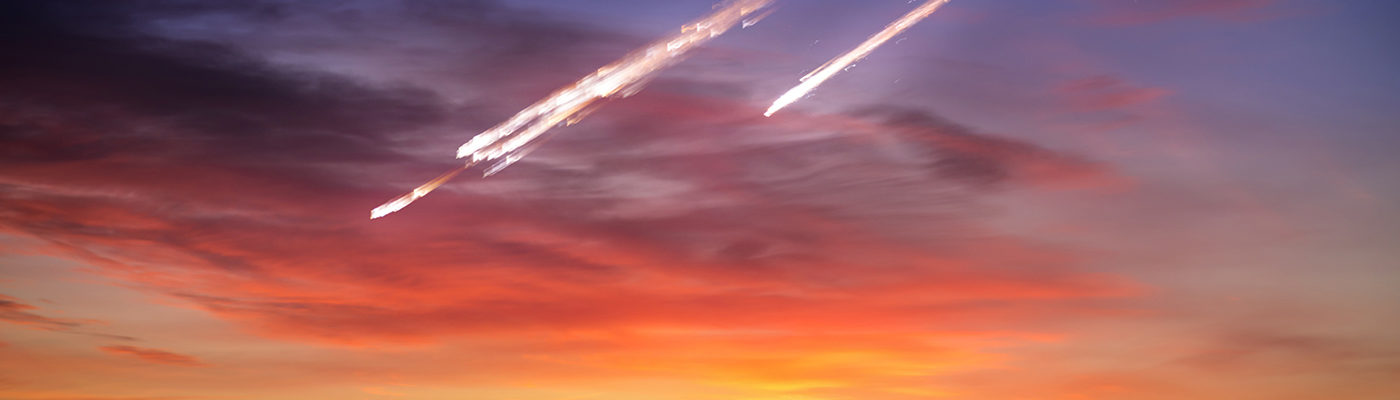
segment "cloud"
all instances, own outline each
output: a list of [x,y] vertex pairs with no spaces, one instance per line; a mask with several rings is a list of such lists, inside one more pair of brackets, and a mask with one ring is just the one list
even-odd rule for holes
[[[131,11],[109,3],[93,2],[87,6],[31,3],[7,5],[8,34],[23,39],[7,42],[5,51],[26,56],[2,67],[7,100],[0,110],[6,121],[0,132],[19,146],[6,146],[8,168],[23,168],[37,161],[110,161],[114,158],[160,154],[158,159],[123,160],[156,168],[191,162],[238,168],[257,175],[259,165],[307,161],[326,162],[403,160],[393,154],[383,132],[409,132],[442,119],[443,105],[428,91],[403,87],[375,87],[329,74],[276,67],[224,45],[151,36],[132,26],[133,20],[164,15],[138,7]],[[177,132],[185,134],[176,138],[159,136]],[[89,18],[76,22],[73,12]]]
[[[45,239],[51,253],[79,259],[136,288],[182,301],[261,336],[298,342],[382,348],[473,344],[481,362],[513,373],[506,381],[543,369],[577,377],[576,365],[643,376],[690,370],[705,383],[774,391],[816,390],[823,385],[875,385],[901,374],[937,374],[928,354],[975,366],[992,363],[993,342],[1037,336],[1036,321],[1113,316],[1132,311],[1113,301],[1142,293],[1131,279],[1085,270],[1072,251],[996,233],[982,218],[996,214],[990,197],[1007,190],[1112,185],[1115,172],[1090,160],[960,126],[926,111],[884,106],[826,116],[791,113],[764,119],[742,83],[720,75],[668,76],[650,91],[612,102],[589,120],[572,127],[515,167],[489,179],[461,179],[390,219],[366,221],[367,210],[444,166],[423,158],[430,151],[498,121],[499,108],[462,93],[504,93],[494,103],[533,100],[526,87],[561,84],[600,63],[569,56],[575,44],[591,49],[616,45],[615,36],[571,24],[535,32],[510,25],[525,18],[489,3],[428,2],[371,13],[292,13],[330,16],[295,23],[324,33],[277,37],[279,44],[234,46],[180,29],[182,19],[213,15],[281,24],[285,14],[258,6],[207,9],[129,8],[104,1],[88,11],[38,3],[18,6],[31,24],[13,28],[45,40],[44,45],[6,44],[25,61],[0,67],[15,90],[0,93],[7,151],[0,174],[0,231]],[[452,43],[477,53],[415,53],[407,40],[369,40],[363,32],[337,45],[414,58],[411,67],[440,84],[429,87],[416,80],[390,84],[361,77],[370,66],[354,63],[338,72],[272,62],[264,53],[307,48],[308,57],[331,57],[336,45],[312,46],[338,23],[376,24],[393,17],[396,25],[470,31]],[[106,346],[104,352],[174,365],[203,365],[191,356],[129,346]],[[171,16],[162,29],[140,25],[150,13]],[[102,14],[91,27],[61,12]],[[466,82],[430,71],[488,77]],[[423,34],[385,31],[373,35],[403,39]],[[857,372],[854,362],[883,367]]]
[[1119,110],[1141,105],[1151,104],[1170,94],[1169,90],[1158,87],[1149,87],[1137,86],[1120,78],[1106,75],[1101,75],[1073,80],[1064,83],[1056,90],[1057,94],[1064,96],[1075,112],[1095,112]]
[[85,329],[98,322],[91,320],[77,320],[48,317],[34,312],[38,307],[20,302],[18,299],[0,294],[0,320],[11,323],[48,331],[78,334],[118,340],[136,340],[133,338],[126,336],[89,332]]
[[1362,340],[1337,336],[1313,335],[1290,332],[1242,329],[1216,334],[1208,344],[1201,346],[1197,352],[1176,361],[1182,365],[1214,373],[1249,374],[1276,373],[1299,373],[1313,370],[1324,365],[1329,369],[1352,369],[1373,373],[1380,369],[1396,370],[1397,353],[1382,346]]
[[0,295],[0,320],[12,323],[36,327],[41,329],[59,331],[68,330],[82,325],[75,321],[50,318],[29,311],[37,309],[37,307],[19,302],[13,297]]
[[885,110],[873,109],[864,113],[876,116],[885,115],[885,126],[901,135],[907,142],[920,144],[931,169],[937,175],[947,179],[966,182],[985,187],[1004,185],[1029,185],[1055,187],[1109,187],[1122,185],[1125,179],[1098,163],[1073,155],[1052,151],[1036,145],[978,133],[969,128],[952,123],[931,113],[887,107]]
[[[363,209],[343,212],[334,205],[287,220],[234,213],[206,215],[151,205],[147,199],[35,190],[11,190],[6,226],[87,251],[82,255],[115,275],[173,295],[266,335],[333,343],[432,342],[465,335],[493,336],[546,329],[604,330],[643,326],[707,329],[734,327],[783,331],[828,330],[854,326],[892,330],[931,329],[921,321],[937,320],[946,328],[973,329],[1006,328],[1001,321],[1028,321],[1049,308],[1071,313],[1114,313],[1113,309],[1074,305],[1073,300],[1132,295],[1131,285],[1119,279],[1076,271],[1068,255],[1004,239],[985,244],[1006,260],[919,248],[939,244],[981,254],[968,245],[951,246],[979,229],[965,214],[976,211],[977,199],[998,187],[1102,173],[1094,164],[1024,144],[977,135],[922,114],[902,113],[889,118],[871,117],[862,127],[883,129],[871,143],[860,130],[813,139],[784,120],[763,128],[741,128],[747,123],[674,119],[673,136],[629,134],[645,131],[604,127],[653,125],[658,102],[643,98],[586,131],[579,131],[515,169],[489,180],[462,182],[403,216],[372,225],[359,222]],[[632,142],[631,151],[594,151],[601,143]],[[666,107],[686,108],[690,99],[665,101]],[[218,210],[218,205],[193,203],[183,207]],[[1034,270],[1035,280],[1017,277]],[[345,200],[318,198],[332,205]],[[733,145],[738,136],[750,144]]]
[[204,366],[207,365],[195,358],[190,356],[171,352],[163,350],[132,346],[119,345],[115,346],[105,346],[99,347],[99,350],[115,355],[135,357],[144,361],[161,364],[192,367]]
[[[799,117],[771,120],[755,117],[750,105],[728,97],[743,93],[684,90],[711,83],[671,81],[672,91],[658,91],[610,104],[610,114],[580,126],[511,172],[487,181],[463,181],[408,216],[372,226],[362,221],[363,207],[400,188],[370,189],[346,175],[405,156],[394,151],[389,138],[445,122],[434,94],[416,88],[381,88],[323,72],[282,69],[222,45],[146,37],[124,24],[117,34],[98,35],[76,27],[66,35],[88,38],[19,50],[37,55],[19,66],[30,90],[12,93],[41,99],[19,109],[17,142],[28,150],[4,178],[6,211],[0,217],[11,230],[44,238],[119,276],[200,304],[211,311],[274,332],[340,340],[387,338],[422,340],[442,334],[522,325],[672,323],[673,311],[714,315],[712,323],[728,323],[720,303],[797,311],[827,301],[762,293],[776,286],[883,285],[902,278],[948,276],[989,291],[978,298],[1053,292],[1072,297],[1123,293],[1096,277],[1079,278],[1055,256],[1036,268],[1065,268],[1064,284],[1098,287],[1076,294],[1031,283],[996,284],[996,276],[943,260],[920,266],[916,260],[941,256],[899,247],[918,241],[949,239],[972,232],[977,199],[997,187],[1104,174],[1096,164],[1014,141],[981,135],[924,113],[877,108],[838,118],[842,125],[817,126]],[[101,110],[104,131],[86,126],[88,119],[48,118],[58,110]],[[95,53],[110,56],[105,68],[94,68],[61,55]],[[659,290],[692,278],[706,283],[683,295]],[[652,298],[657,310],[625,310],[639,298]],[[584,291],[576,282],[610,288],[611,292]],[[856,252],[891,254],[870,259],[851,259]],[[758,324],[768,312],[734,318]],[[348,296],[328,288],[347,286],[360,290]],[[890,275],[870,280],[872,266]],[[636,287],[640,278],[665,285]],[[1024,249],[1028,258],[1043,251]]]

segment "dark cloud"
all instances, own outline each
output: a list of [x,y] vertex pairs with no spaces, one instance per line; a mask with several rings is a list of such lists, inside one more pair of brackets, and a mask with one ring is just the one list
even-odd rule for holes
[[[4,164],[10,168],[63,161],[117,162],[176,168],[188,163],[215,163],[238,167],[251,174],[270,173],[257,166],[269,163],[403,160],[388,146],[390,138],[442,121],[443,106],[429,91],[404,87],[380,87],[362,84],[331,74],[277,67],[222,44],[162,38],[145,33],[136,25],[144,20],[217,8],[174,2],[78,2],[72,3],[6,2],[3,51],[14,59],[0,67],[0,84],[8,89],[0,96],[0,139],[6,142]],[[284,167],[278,174],[293,173]]]
[[[339,343],[414,341],[547,328],[608,329],[636,324],[832,329],[855,322],[892,329],[927,329],[933,319],[947,326],[990,327],[1006,323],[984,315],[1030,317],[1051,306],[1088,314],[1112,312],[1073,300],[1131,295],[1131,283],[1078,270],[1071,257],[1012,238],[988,237],[979,223],[985,197],[1005,187],[1092,183],[1112,174],[1091,162],[1016,141],[985,135],[923,112],[887,107],[822,117],[794,112],[765,119],[734,78],[669,76],[636,97],[614,101],[513,168],[485,180],[464,178],[390,219],[365,221],[366,210],[434,173],[439,166],[412,155],[488,126],[515,111],[500,104],[525,103],[607,61],[623,38],[584,26],[530,22],[528,15],[482,2],[261,3],[208,8],[176,2],[99,3],[87,8],[37,4],[11,7],[31,23],[10,30],[42,41],[5,44],[25,60],[0,67],[16,90],[0,94],[8,156],[0,173],[0,228],[35,237],[146,290],[172,295],[262,334]],[[402,60],[420,88],[267,61],[285,52],[352,60]],[[269,29],[235,45],[179,27],[214,14]],[[493,104],[445,99],[489,92]],[[444,37],[465,50],[428,53]],[[80,24],[72,12],[97,15],[92,26]],[[1035,279],[1019,279],[1011,271],[1032,271]],[[411,32],[376,30],[391,23]],[[968,258],[989,248],[996,257]]]
[[938,177],[987,189],[1009,184],[1080,185],[1112,185],[1116,178],[1095,162],[1075,156],[1052,151],[1032,144],[978,133],[969,128],[949,121],[931,113],[894,107],[865,109],[857,114],[883,120],[886,127],[904,143],[913,145],[920,154],[923,166]]

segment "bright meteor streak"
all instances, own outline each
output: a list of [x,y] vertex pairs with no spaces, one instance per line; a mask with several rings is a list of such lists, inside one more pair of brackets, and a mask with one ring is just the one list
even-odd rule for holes
[[448,172],[416,188],[412,191],[390,201],[377,207],[371,211],[371,219],[376,219],[400,210],[442,185],[463,171],[470,166],[464,166]]
[[784,94],[774,102],[764,115],[769,116],[802,98],[829,79],[853,63],[865,58],[876,49],[888,41],[927,17],[950,0],[930,0],[887,26],[884,30],[872,36],[851,51],[833,59],[801,79],[801,83]]
[[742,23],[746,27],[755,23],[767,14],[751,19],[746,18],[769,6],[773,0],[728,0],[718,5],[713,13],[682,27],[679,33],[652,43],[623,57],[528,107],[506,121],[475,136],[458,149],[456,158],[468,158],[464,165],[372,210],[371,219],[379,218],[399,210],[432,191],[462,171],[477,164],[490,162],[484,173],[488,176],[517,161],[536,146],[540,137],[555,126],[574,123],[592,109],[598,100],[610,97],[626,97],[639,91],[644,84],[659,71],[678,62],[690,50]]
[[507,156],[534,140],[553,127],[569,120],[571,116],[587,109],[592,102],[621,93],[622,98],[635,93],[645,81],[658,71],[679,61],[685,53],[741,23],[750,15],[768,6],[773,0],[732,0],[722,4],[718,10],[706,17],[684,26],[678,34],[655,42],[599,69],[575,83],[556,92],[523,110],[510,119],[474,137],[458,149],[457,158],[469,158],[472,163],[491,161],[504,157],[503,163],[513,162],[513,158]]

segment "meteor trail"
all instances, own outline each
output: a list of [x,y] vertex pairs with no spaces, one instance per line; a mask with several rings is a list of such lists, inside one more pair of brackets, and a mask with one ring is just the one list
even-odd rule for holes
[[470,158],[474,162],[490,161],[505,156],[532,141],[551,128],[568,120],[570,116],[588,108],[591,103],[621,92],[624,97],[634,92],[656,72],[679,61],[683,55],[693,48],[721,34],[744,21],[747,16],[768,6],[773,0],[732,0],[725,3],[716,11],[708,16],[684,26],[678,34],[655,42],[599,69],[575,83],[556,92],[523,110],[510,119],[474,137],[458,149],[457,158]]
[[851,51],[829,61],[825,64],[802,78],[801,83],[784,94],[774,102],[764,115],[770,116],[785,107],[801,99],[817,87],[851,64],[864,58],[886,42],[930,15],[950,0],[930,0],[887,26],[880,32],[872,36]]
[[598,100],[611,97],[627,97],[639,90],[655,73],[681,60],[683,55],[698,46],[740,24],[751,25],[766,14],[752,20],[745,20],[751,15],[769,6],[773,0],[728,0],[717,5],[714,12],[681,28],[680,32],[652,43],[625,56],[621,59],[605,66],[569,86],[563,88],[521,111],[510,119],[475,136],[458,149],[456,158],[467,159],[464,165],[374,209],[371,213],[371,219],[376,219],[401,209],[435,189],[462,171],[479,163],[493,162],[483,174],[489,176],[517,161],[532,149],[542,135],[557,125],[574,123],[594,107]]
[[469,167],[471,165],[467,165],[448,172],[416,188],[412,191],[390,201],[377,207],[371,211],[371,219],[376,219],[400,210],[442,185]]

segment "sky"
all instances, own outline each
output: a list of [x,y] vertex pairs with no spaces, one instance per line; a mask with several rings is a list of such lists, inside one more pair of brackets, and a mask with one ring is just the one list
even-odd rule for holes
[[1400,54],[1396,50],[1398,3],[1382,0],[956,0],[792,106],[767,119],[761,113],[797,79],[919,5],[903,0],[782,0],[763,22],[716,38],[631,97],[614,99],[512,167],[485,179],[469,172],[397,214],[371,222],[368,210],[455,165],[456,146],[564,85],[711,11],[712,0],[389,0],[309,1],[0,1],[0,398],[19,400],[335,399],[646,400],[1158,399],[1389,400],[1400,397],[1400,166]]

